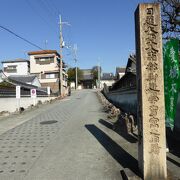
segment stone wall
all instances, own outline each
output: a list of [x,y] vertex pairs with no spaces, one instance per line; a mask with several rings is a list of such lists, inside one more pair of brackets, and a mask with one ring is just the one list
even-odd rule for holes
[[137,123],[135,122],[135,118],[133,114],[122,111],[122,109],[115,106],[114,105],[114,104],[107,100],[105,96],[99,91],[98,90],[97,95],[104,108],[104,110],[107,114],[108,112],[107,117],[108,121],[112,123],[114,131],[115,130],[121,130],[119,131],[129,134],[127,133],[132,133],[137,132]]
[[[131,90],[126,90],[120,91],[122,90],[111,91],[106,93],[106,92],[107,91],[103,92],[108,100],[115,105],[115,106],[119,108],[125,112],[133,115],[135,119],[135,123],[136,123],[136,119],[137,105],[137,93],[136,89],[129,89]],[[175,130],[179,135],[180,131],[180,94],[179,92],[178,98],[177,111],[175,119]]]

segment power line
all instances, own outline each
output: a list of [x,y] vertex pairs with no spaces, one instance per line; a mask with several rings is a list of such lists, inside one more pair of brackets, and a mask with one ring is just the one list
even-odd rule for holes
[[48,1],[45,0],[44,1],[47,1],[45,2],[50,5],[54,11],[55,11],[57,12],[53,12],[58,15],[59,13],[60,15],[60,12],[58,8],[57,9],[57,5],[54,5],[56,4],[52,1],[54,0],[51,0],[49,3],[49,0],[47,0]]
[[[50,7],[46,3],[45,1],[42,0],[39,0],[39,1],[35,1],[38,2],[40,4],[40,6],[43,10],[46,10],[46,13],[50,15],[48,16],[49,18],[54,21],[55,20],[54,15],[50,9]],[[44,6],[42,7],[42,6]],[[43,8],[43,7],[45,7]]]
[[47,0],[48,1],[45,0],[44,1],[52,12],[53,12],[54,15],[57,16],[60,14],[58,10],[57,11],[56,7],[53,6],[52,1],[50,2]]
[[54,28],[54,24],[52,24],[48,23],[52,21],[47,21],[41,14],[40,12],[36,10],[32,4],[29,2],[32,2],[28,0],[26,1],[25,1],[30,8],[38,15],[49,28],[52,29],[52,28],[49,27],[50,24],[50,26],[53,25],[53,29],[54,31],[55,26]]
[[9,29],[5,27],[0,25],[0,28],[5,30],[10,33],[22,40],[37,48],[43,50],[42,48],[37,45],[22,37]]

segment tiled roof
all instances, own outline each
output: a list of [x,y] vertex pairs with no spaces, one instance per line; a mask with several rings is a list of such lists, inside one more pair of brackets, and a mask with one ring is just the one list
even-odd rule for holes
[[85,74],[87,75],[83,75],[83,80],[93,80],[93,78],[92,74]]
[[128,59],[128,60],[125,73],[130,72],[136,73],[136,56],[134,55],[130,55]]
[[45,89],[39,88],[36,86],[31,85],[15,81],[11,82],[9,81],[5,81],[1,83],[0,84],[0,94],[1,98],[3,96],[15,96],[16,94],[16,87],[17,85],[21,86],[21,95],[24,96],[30,96],[30,89],[36,89],[37,91],[37,95],[47,96],[47,91]]
[[92,74],[91,71],[92,73],[92,69],[81,69],[81,71],[82,71],[84,75],[91,74]]
[[54,53],[58,55],[59,57],[59,53],[55,50],[43,50],[39,51],[34,51],[28,52],[28,55],[35,55],[46,54],[50,54]]
[[113,80],[114,78],[114,77],[113,73],[103,73],[103,77],[102,75],[101,80]]
[[83,74],[83,76],[82,80],[93,80],[92,69],[81,69],[81,70]]
[[33,80],[37,77],[34,75],[13,75],[8,77],[9,80],[13,80],[18,81],[24,83],[28,83],[33,82]]
[[1,62],[3,63],[7,63],[20,62],[29,62],[29,60],[25,59],[17,58],[19,59],[9,60],[5,60]]
[[125,73],[126,67],[116,67],[116,74],[121,73]]

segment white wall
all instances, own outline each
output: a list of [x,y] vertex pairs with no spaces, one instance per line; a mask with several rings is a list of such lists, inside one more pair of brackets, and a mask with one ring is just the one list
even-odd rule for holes
[[8,66],[12,66],[10,65],[14,66],[18,66],[16,67],[17,71],[16,73],[9,73],[5,72],[3,73],[7,76],[14,75],[28,75],[29,74],[28,69],[28,63],[26,62],[15,62],[11,63],[3,63],[3,68],[7,67]]
[[0,112],[4,111],[15,112],[18,107],[19,103],[21,108],[22,107],[25,108],[25,109],[31,105],[35,104],[33,103],[38,104],[36,103],[40,100],[42,103],[48,100],[54,99],[57,97],[38,97],[34,100],[33,98],[27,97],[22,97],[19,102],[18,99],[14,98],[0,98]]
[[59,81],[58,80],[58,78],[54,78],[56,79],[39,79],[40,83],[51,83]]
[[119,79],[121,79],[125,74],[126,73],[119,73]]
[[0,73],[0,82],[4,81],[3,80],[2,77],[2,73]]
[[75,89],[75,82],[70,82],[70,87],[73,89]]
[[112,86],[112,84],[116,81],[114,80],[102,80],[100,81],[101,87],[102,89],[104,87],[104,83],[108,86]]
[[41,87],[41,85],[39,79],[37,77],[33,80],[32,85],[39,87]]

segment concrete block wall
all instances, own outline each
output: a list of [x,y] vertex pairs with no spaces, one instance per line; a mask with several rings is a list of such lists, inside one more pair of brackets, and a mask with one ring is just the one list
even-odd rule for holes
[[30,97],[22,97],[21,99],[11,98],[0,98],[0,112],[5,111],[7,111],[11,113],[16,111],[18,107],[23,107],[25,109],[32,105],[37,105],[38,101],[41,101],[43,103],[46,101],[52,100],[56,98],[57,97],[38,97],[34,99]]

